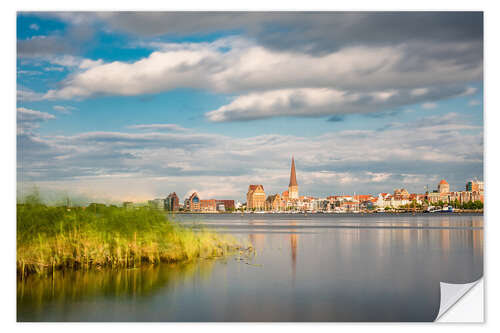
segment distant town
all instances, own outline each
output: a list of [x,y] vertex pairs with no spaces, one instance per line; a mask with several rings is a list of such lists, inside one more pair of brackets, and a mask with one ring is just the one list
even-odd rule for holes
[[[394,189],[393,193],[380,193],[376,195],[365,194],[343,195],[333,195],[322,198],[304,195],[299,195],[299,186],[297,180],[294,156],[292,159],[288,189],[282,192],[266,196],[263,184],[249,184],[245,202],[236,202],[231,199],[202,199],[198,193],[194,192],[182,202],[175,192],[170,193],[167,197],[149,200],[148,204],[151,208],[173,212],[200,213],[222,213],[227,212],[260,213],[344,213],[406,211],[423,211],[427,212],[444,211],[482,210],[484,201],[484,182],[476,180],[471,180],[465,183],[465,191],[450,191],[450,187],[446,180],[442,179],[435,190],[427,190],[424,194],[410,193],[404,188]],[[123,202],[123,207],[132,208],[136,205],[132,202]]]

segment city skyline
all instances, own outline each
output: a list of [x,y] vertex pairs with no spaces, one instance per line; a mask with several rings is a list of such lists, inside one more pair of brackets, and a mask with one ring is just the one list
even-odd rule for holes
[[225,197],[243,201],[248,184],[264,184],[267,193],[281,193],[289,182],[290,156],[295,156],[300,193],[321,197],[335,193],[380,193],[403,187],[413,193],[424,193],[424,187],[446,179],[453,190],[462,190],[466,181],[476,177],[483,180],[483,16],[481,12],[347,13],[111,13],[21,13],[17,17],[17,151],[18,190],[22,192],[36,185],[43,191],[113,201],[144,201],[176,192],[181,200],[195,191],[205,198]]

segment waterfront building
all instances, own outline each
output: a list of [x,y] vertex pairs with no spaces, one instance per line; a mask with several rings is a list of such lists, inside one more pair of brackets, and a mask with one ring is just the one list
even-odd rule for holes
[[170,211],[178,211],[179,209],[179,199],[176,193],[174,192],[172,193],[170,193],[165,200],[165,210]]
[[330,201],[325,198],[315,198],[310,200],[311,202],[311,210],[316,211],[328,211],[330,208]]
[[393,195],[391,195],[387,193],[380,193],[377,199],[374,203],[377,207],[381,208],[385,208],[387,207],[392,208],[396,208],[407,205],[411,202],[409,199],[409,194],[407,199],[403,199],[400,195],[397,197]]
[[374,199],[376,199],[371,195],[354,195],[354,199],[359,201],[360,202],[370,201]]
[[234,211],[235,209],[235,204],[234,200],[224,200],[226,199],[220,200],[221,199],[217,200],[216,199],[217,210],[220,211]]
[[453,202],[457,201],[461,204],[468,203],[466,202],[471,202],[480,201],[484,203],[484,192],[476,191],[463,191],[459,192],[450,192],[448,198],[447,202]]
[[450,188],[448,183],[447,183],[445,179],[442,179],[440,183],[438,185],[438,192],[441,193],[446,193],[450,192]]
[[281,196],[284,201],[288,201],[290,199],[289,196],[289,192],[288,190],[281,193],[283,194]]
[[445,179],[442,179],[438,185],[437,188],[437,192],[436,190],[427,194],[427,200],[431,203],[437,203],[439,202],[448,203],[454,200],[450,191],[450,187],[448,183],[447,183]]
[[249,185],[249,188],[247,194],[247,209],[250,210],[265,210],[265,206],[266,196],[264,190],[263,185]]
[[444,199],[444,195],[443,197],[438,191],[435,191],[427,193],[427,200],[431,203],[436,203],[443,200],[441,199]]
[[184,210],[187,211],[200,211],[201,207],[200,206],[200,198],[197,192],[193,192],[190,197],[185,200],[184,205]]
[[359,202],[355,201],[343,201],[340,205],[340,207],[341,211],[348,212],[355,212],[359,211]]
[[215,212],[217,209],[216,204],[216,200],[214,199],[206,199],[204,200],[200,200],[200,210],[204,212]]
[[472,192],[474,191],[479,192],[484,191],[484,183],[481,181],[473,180],[475,181],[470,181],[466,183],[466,191]]
[[395,189],[394,192],[394,199],[397,200],[409,200],[410,195],[408,191],[406,189],[402,188],[400,189]]
[[275,194],[267,197],[266,202],[266,210],[271,211],[278,211],[282,209],[282,200],[280,195],[279,194]]
[[290,200],[291,199],[299,199],[298,182],[297,184],[296,176],[296,172],[295,167],[294,158],[292,155],[292,161],[291,168],[289,185],[288,190]]

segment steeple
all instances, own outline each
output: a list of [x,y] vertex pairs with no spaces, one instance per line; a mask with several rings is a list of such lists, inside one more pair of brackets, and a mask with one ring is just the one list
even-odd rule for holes
[[296,178],[296,172],[295,167],[294,158],[292,155],[292,160],[291,171],[290,178],[289,187],[294,186],[298,186]]

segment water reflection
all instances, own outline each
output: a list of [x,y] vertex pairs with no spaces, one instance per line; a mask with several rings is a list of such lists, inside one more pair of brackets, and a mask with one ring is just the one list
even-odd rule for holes
[[[297,252],[298,234],[295,233],[295,229],[291,228],[290,241],[291,254],[292,264],[292,281],[293,285],[295,284],[296,272],[297,256]],[[292,226],[296,225],[296,221],[292,221],[291,224]]]
[[244,243],[250,241],[256,250],[255,256],[238,260],[230,258],[224,261],[203,261],[187,265],[164,265],[137,270],[58,274],[53,280],[33,278],[18,284],[18,319],[58,321],[70,320],[121,321],[433,321],[438,312],[440,300],[439,282],[464,283],[476,280],[483,275],[483,216],[418,215],[414,216],[292,216],[243,216],[230,214],[225,215],[183,217],[203,227],[233,234]]
[[18,321],[40,321],[51,320],[50,313],[48,318],[46,312],[48,305],[57,311],[66,311],[64,307],[91,300],[100,299],[105,300],[120,301],[132,299],[136,300],[145,299],[158,293],[169,289],[173,290],[179,285],[195,279],[200,280],[207,280],[210,276],[214,261],[206,260],[180,264],[165,264],[132,269],[110,269],[86,271],[55,272],[53,276],[30,276],[23,280],[17,280],[17,297]]

